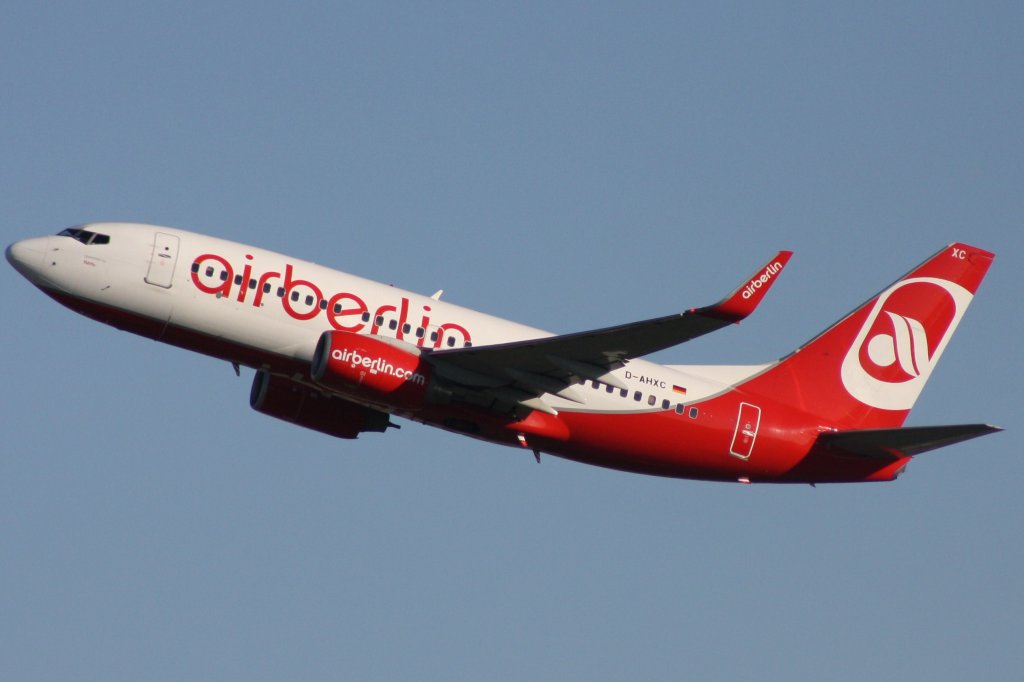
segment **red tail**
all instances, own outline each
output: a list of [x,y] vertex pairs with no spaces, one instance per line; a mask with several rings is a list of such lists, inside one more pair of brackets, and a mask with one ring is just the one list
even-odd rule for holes
[[991,264],[995,255],[984,250],[958,243],[946,247],[806,345],[742,386],[743,391],[760,394],[795,406],[820,417],[822,424],[840,429],[897,427],[902,425]]

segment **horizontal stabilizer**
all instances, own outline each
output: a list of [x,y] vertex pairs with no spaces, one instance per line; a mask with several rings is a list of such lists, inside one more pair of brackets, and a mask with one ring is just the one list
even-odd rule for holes
[[899,428],[851,430],[834,432],[826,432],[819,435],[817,443],[829,450],[851,455],[875,459],[897,459],[918,454],[1002,430],[1001,428],[985,424],[966,424]]

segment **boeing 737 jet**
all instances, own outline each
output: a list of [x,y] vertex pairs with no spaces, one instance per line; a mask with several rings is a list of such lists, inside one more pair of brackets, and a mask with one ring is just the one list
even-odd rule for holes
[[173,228],[127,223],[94,223],[66,229],[56,235],[18,241],[6,248],[7,261],[45,294],[78,313],[125,331],[256,369],[249,402],[257,411],[334,437],[352,439],[365,432],[385,432],[400,417],[530,452],[539,460],[542,452],[597,466],[654,475],[719,481],[812,483],[893,480],[921,453],[999,430],[986,424],[901,427],[992,263],[993,253],[957,242],[944,248],[815,338],[780,360],[756,366],[655,365],[642,357],[737,323],[752,313],[786,266],[792,253],[782,250],[720,302],[663,317],[559,336],[450,304],[437,295],[425,296],[257,248]]

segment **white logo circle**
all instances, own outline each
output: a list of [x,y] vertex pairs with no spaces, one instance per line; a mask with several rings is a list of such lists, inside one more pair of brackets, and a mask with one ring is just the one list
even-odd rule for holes
[[[956,283],[936,278],[922,277],[902,280],[881,293],[848,350],[841,367],[841,379],[848,393],[857,400],[871,407],[892,410],[910,410],[973,297],[969,291]],[[932,313],[931,307],[939,308],[952,302],[952,315],[944,329],[927,314],[913,316],[887,309],[887,304],[896,292],[922,283],[935,285],[948,295],[948,299],[936,298],[933,305],[928,300],[922,301],[922,313]],[[884,312],[889,323],[880,331],[877,322]],[[877,367],[871,370],[863,365],[865,359]],[[930,329],[917,318],[929,320]],[[873,329],[877,332],[867,339]]]

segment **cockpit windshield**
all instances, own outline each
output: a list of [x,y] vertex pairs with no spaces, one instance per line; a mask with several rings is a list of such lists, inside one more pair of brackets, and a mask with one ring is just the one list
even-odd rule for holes
[[86,245],[97,245],[108,244],[110,240],[110,236],[103,234],[94,232],[80,228],[67,228],[60,232],[57,236],[68,236]]

